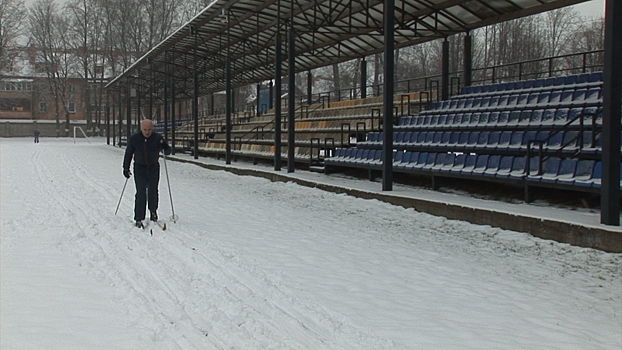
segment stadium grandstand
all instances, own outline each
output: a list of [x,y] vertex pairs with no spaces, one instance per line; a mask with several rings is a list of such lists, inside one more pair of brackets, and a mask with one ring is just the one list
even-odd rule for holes
[[[226,165],[241,158],[272,162],[276,172],[286,163],[288,174],[298,169],[355,173],[381,179],[383,191],[392,191],[394,178],[429,179],[431,188],[458,182],[499,185],[521,190],[525,202],[533,201],[535,188],[599,196],[602,224],[620,226],[621,153],[620,102],[621,68],[612,62],[622,59],[619,45],[612,44],[622,40],[622,5],[607,0],[605,44],[601,64],[543,73],[546,77],[528,78],[520,75],[475,82],[473,76],[470,30],[577,4],[585,0],[501,0],[490,2],[477,0],[327,1],[289,1],[217,0],[106,85],[113,100],[109,124],[118,131],[119,143],[137,127],[143,105],[151,116],[155,108],[163,109],[163,120],[157,125],[179,152],[224,158]],[[365,87],[352,100],[328,95],[313,95],[310,87],[306,93],[296,90],[295,74],[378,53],[384,54],[383,81],[376,96],[368,96]],[[416,45],[443,38],[442,74],[423,78],[402,91],[394,79],[394,49]],[[464,64],[458,75],[449,74],[447,37],[466,32],[463,47]],[[236,87],[257,84],[256,108],[235,112],[232,90]],[[270,81],[268,105],[263,108],[259,99],[261,84]],[[208,96],[211,103],[206,113],[199,112],[199,98]],[[214,96],[224,97],[224,112],[214,109]],[[179,101],[189,101],[191,114],[182,115]],[[366,81],[366,69],[361,68],[361,81]],[[287,90],[282,90],[284,76],[287,80]]]

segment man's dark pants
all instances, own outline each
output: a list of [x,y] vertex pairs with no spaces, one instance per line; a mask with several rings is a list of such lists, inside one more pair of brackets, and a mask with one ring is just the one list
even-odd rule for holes
[[144,220],[145,218],[147,204],[150,211],[156,211],[158,207],[158,189],[160,168],[158,164],[147,166],[138,164],[134,164],[134,176],[136,188],[135,205],[135,213],[134,220]]

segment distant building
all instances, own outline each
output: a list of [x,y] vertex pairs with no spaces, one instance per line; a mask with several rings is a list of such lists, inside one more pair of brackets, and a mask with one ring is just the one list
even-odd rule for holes
[[[40,50],[32,47],[12,48],[7,50],[0,72],[0,119],[7,120],[56,120],[57,108],[52,86],[44,69],[44,64],[40,57]],[[91,74],[102,78],[90,79],[87,84],[80,74],[71,74],[57,86],[58,92],[64,90],[64,98],[60,99],[58,115],[61,122],[66,120],[64,104],[71,120],[88,120],[88,116],[86,88],[89,88],[90,120],[97,125],[103,118],[107,99],[104,88],[111,74],[111,70],[101,65],[94,64],[93,67],[89,67]],[[70,71],[79,72],[84,72],[77,53],[71,53],[75,66]],[[61,84],[62,88],[58,88]]]

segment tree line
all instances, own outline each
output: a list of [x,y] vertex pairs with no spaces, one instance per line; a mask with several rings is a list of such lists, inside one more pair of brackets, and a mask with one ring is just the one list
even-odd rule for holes
[[[73,98],[71,88],[67,82],[70,77],[82,77],[88,128],[96,129],[102,119],[99,107],[92,120],[91,106],[103,106],[104,92],[92,82],[104,82],[107,77],[116,76],[131,65],[141,56],[195,16],[214,0],[67,0],[62,5],[54,0],[37,0],[27,8],[23,0],[3,0],[0,4],[0,71],[4,71],[11,58],[11,48],[33,46],[38,49],[38,71],[46,76],[50,94],[54,99],[58,111],[64,111],[64,119],[69,122],[68,102]],[[574,9],[567,7],[537,15],[513,20],[471,31],[474,69],[489,66],[578,52],[598,50],[603,48],[604,18],[583,18]],[[442,52],[440,39],[397,50],[395,55],[396,81],[440,74]],[[318,92],[360,88],[360,58],[350,61],[313,70],[314,90]],[[456,72],[462,70],[464,33],[447,38],[450,48],[450,71]],[[368,58],[368,85],[382,84],[383,58],[378,54]],[[235,101],[244,101],[248,96],[256,93],[256,87],[237,88]],[[306,90],[306,73],[302,73],[296,78],[301,92]],[[57,122],[62,118],[57,111]]]

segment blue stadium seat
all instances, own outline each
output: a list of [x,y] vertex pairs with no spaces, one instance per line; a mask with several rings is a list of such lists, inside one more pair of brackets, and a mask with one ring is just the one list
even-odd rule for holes
[[465,162],[467,155],[463,153],[455,155],[453,166],[447,170],[450,173],[455,174],[459,174],[462,169],[464,168]]
[[567,105],[571,103],[573,99],[574,91],[575,90],[564,90],[561,95],[560,100],[560,104],[563,105]]
[[475,166],[476,161],[477,159],[477,155],[473,154],[468,154],[465,159],[464,165],[460,170],[460,174],[464,174],[467,175],[471,174]]
[[555,83],[556,78],[554,77],[548,77],[550,78],[546,78],[544,83],[544,87],[550,87],[554,85]]
[[429,145],[433,144],[435,135],[436,135],[436,132],[427,132],[426,137],[424,143],[425,145]]
[[455,146],[458,145],[459,140],[461,133],[462,132],[454,131],[456,132],[451,132],[450,137],[448,144],[451,146]]
[[487,166],[488,162],[489,155],[485,154],[478,154],[476,160],[475,165],[471,174],[474,175],[483,175],[484,172]]
[[535,80],[526,80],[524,81],[523,82],[523,90],[533,89]]
[[483,113],[481,114],[479,124],[481,125],[483,124],[488,125],[497,124],[498,122],[499,114],[501,113],[497,112],[491,112],[489,113]]
[[591,88],[586,92],[585,101],[586,105],[595,105],[602,102],[602,95],[601,97],[602,89],[600,88]]
[[502,132],[498,131],[492,131],[494,132],[490,132],[487,142],[485,146],[488,149],[493,149],[493,150],[498,148]]
[[402,169],[410,162],[412,154],[412,152],[408,151],[404,151],[400,157],[399,155],[399,160],[398,162],[395,158],[393,165],[393,167],[398,169]]
[[514,85],[513,90],[520,90],[526,88],[525,85],[528,83],[525,81],[517,81],[513,83],[515,84]]
[[561,184],[568,185],[572,185],[574,181],[574,178],[578,163],[578,159],[563,159],[561,162],[558,173],[556,179],[556,183]]
[[517,107],[518,95],[510,95],[508,98],[507,103],[505,107],[507,109],[512,109]]
[[509,96],[503,95],[501,96],[500,96],[497,103],[497,107],[498,109],[502,109],[506,107],[508,102]]
[[531,120],[533,113],[533,111],[528,109],[520,111],[518,122],[520,124],[529,124]]
[[561,146],[561,145],[563,138],[563,132],[557,132],[549,136],[551,138],[547,141],[545,145],[547,149],[552,150],[558,150]]
[[554,122],[556,110],[554,109],[547,109],[542,113],[541,124],[542,125],[552,125]]
[[517,179],[523,179],[525,176],[525,157],[521,156],[515,156],[512,165],[512,169],[508,177],[509,178],[516,180]]
[[408,163],[404,162],[398,167],[401,169],[405,170],[409,170],[413,169],[413,166],[416,165],[419,158],[419,152],[408,152],[410,153],[408,157],[409,161],[407,162]]
[[567,119],[569,121],[579,117],[583,114],[584,108],[580,107],[582,108],[572,108],[568,110],[568,114]]
[[499,169],[501,157],[500,155],[490,155],[485,169],[482,174],[485,176],[490,177],[494,177],[497,172]]
[[434,134],[433,142],[432,140],[432,145],[438,145],[442,142],[442,138],[445,133],[446,132],[438,131]]
[[470,137],[470,132],[466,131],[462,131],[464,132],[460,132],[459,140],[458,141],[458,145],[459,147],[463,147],[467,145]]
[[554,86],[561,86],[566,84],[566,77],[564,76],[560,76],[562,77],[556,77],[555,80]]
[[353,159],[353,163],[356,164],[362,165],[363,164],[367,164],[369,160],[369,153],[374,151],[375,150],[366,149],[362,149],[360,153],[357,151],[355,158]]
[[544,86],[545,78],[539,78],[534,80],[533,88],[540,88]]
[[429,153],[427,152],[420,152],[418,157],[416,163],[413,164],[411,163],[413,167],[420,168],[424,166],[427,162],[427,157],[428,159]]
[[512,167],[514,160],[514,156],[510,156],[506,155],[502,156],[499,162],[499,166],[498,169],[494,175],[497,178],[508,178],[510,175],[511,170],[512,172]]
[[526,146],[530,140],[537,140],[537,132],[535,131],[526,131],[524,134],[523,139],[521,143],[522,146]]
[[537,103],[538,101],[539,94],[534,92],[534,93],[529,94],[529,95],[525,104],[524,105],[525,108],[535,109],[536,108],[540,108]]
[[436,155],[436,159],[434,160],[434,164],[432,164],[429,168],[429,170],[436,172],[438,172],[443,165],[445,165],[445,159],[448,155],[448,153],[437,153]]
[[510,112],[508,111],[503,111],[499,113],[495,112],[491,113],[491,115],[497,113],[498,115],[498,117],[495,124],[497,124],[501,126],[503,126],[507,125],[509,118]]
[[528,94],[524,93],[519,95],[518,96],[516,103],[517,108],[523,108],[526,106],[528,98]]
[[482,147],[486,146],[488,143],[490,132],[484,131],[480,132],[477,140],[477,146]]
[[510,131],[505,131],[501,132],[500,138],[496,147],[497,150],[507,150],[509,146],[512,136],[512,132]]
[[588,83],[590,75],[590,73],[583,73],[578,75],[576,80],[575,85],[579,84],[583,84]]
[[603,72],[601,71],[597,71],[599,72],[592,72],[590,75],[588,82],[591,83],[598,83],[603,81]]
[[574,92],[572,101],[570,105],[570,106],[575,107],[579,107],[584,105],[587,91],[587,89],[579,89]]
[[477,145],[479,139],[480,133],[481,132],[475,131],[471,131],[473,132],[469,132],[469,137],[467,142],[467,146],[469,147],[473,147]]
[[544,164],[544,169],[542,175],[538,176],[539,181],[544,182],[551,183],[555,183],[560,169],[561,159],[556,157],[551,157],[546,160]]
[[556,111],[555,116],[553,122],[555,124],[564,124],[569,121],[568,120],[569,110],[568,108],[561,108]]
[[[575,180],[573,184],[576,186],[589,187],[600,187],[600,182],[602,174],[602,164],[600,161],[596,161],[593,165],[591,169],[587,169],[589,165],[583,165],[579,164],[576,171],[575,176]],[[590,172],[586,174],[587,170],[591,170]]]
[[419,136],[422,132],[412,132],[411,136],[408,142],[409,146],[410,145],[416,144]]
[[441,172],[450,173],[453,168],[456,164],[458,156],[454,153],[448,153],[445,158],[445,160],[444,165],[438,170]]
[[436,153],[429,153],[425,164],[422,165],[422,169],[429,170],[436,164],[436,160],[438,156],[438,154]]
[[542,119],[544,110],[541,110],[535,109],[537,110],[533,110],[529,122],[529,124],[536,126],[542,125],[543,121]]
[[550,91],[543,91],[545,92],[540,92],[538,95],[536,105],[540,108],[544,108],[548,107],[548,104],[551,93]]
[[562,103],[561,104],[562,92],[560,91],[552,91],[550,95],[549,100],[547,106],[549,106],[549,108],[556,108],[560,107]]
[[522,143],[525,133],[526,132],[520,131],[514,131],[516,132],[512,132],[512,136],[508,145],[507,149],[510,150],[517,150],[521,148]]
[[564,133],[564,137],[562,143],[562,147],[566,149],[573,149],[578,147],[578,143],[579,133],[578,131],[567,131]]
[[507,124],[510,125],[514,125],[518,124],[519,120],[520,120],[521,110],[514,110],[509,113]]

